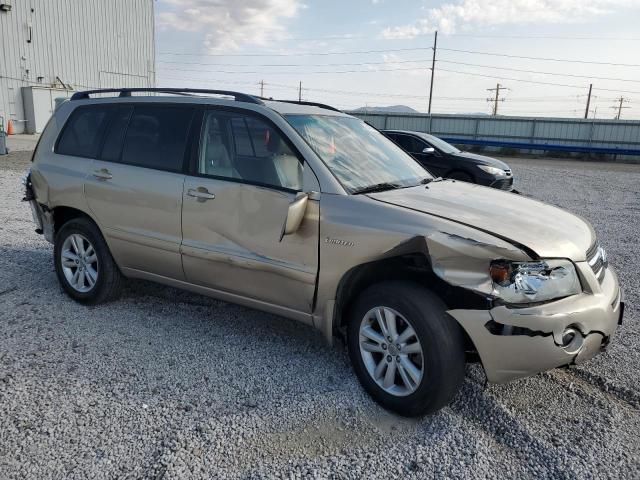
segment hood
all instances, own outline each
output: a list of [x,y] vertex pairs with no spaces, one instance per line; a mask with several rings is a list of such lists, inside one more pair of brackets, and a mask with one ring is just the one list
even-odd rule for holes
[[497,236],[514,244],[526,246],[542,258],[568,258],[574,261],[584,261],[588,250],[595,241],[595,234],[590,224],[581,218],[559,208],[519,195],[468,183],[446,180],[431,183],[427,185],[369,194],[369,197],[375,200],[445,218],[483,231]]
[[476,164],[493,166],[505,170],[510,168],[506,163],[500,160],[490,157],[469,152],[463,152],[465,151],[451,155],[459,158],[463,158]]

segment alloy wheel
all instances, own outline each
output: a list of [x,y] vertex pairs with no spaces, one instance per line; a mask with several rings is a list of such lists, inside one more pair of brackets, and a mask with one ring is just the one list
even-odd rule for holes
[[66,279],[73,289],[79,292],[84,293],[89,292],[95,285],[98,279],[99,269],[98,258],[95,249],[89,240],[81,234],[73,233],[64,240],[61,251],[60,259],[62,270]]
[[424,373],[424,358],[421,343],[412,325],[405,317],[395,310],[384,306],[378,306],[368,311],[360,323],[359,338],[360,353],[367,371],[373,380],[386,392],[395,396],[407,396],[414,392],[421,383]]

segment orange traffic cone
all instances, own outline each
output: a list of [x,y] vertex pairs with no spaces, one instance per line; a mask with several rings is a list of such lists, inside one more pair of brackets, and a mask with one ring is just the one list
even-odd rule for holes
[[15,132],[14,131],[13,123],[11,119],[8,120],[7,129],[7,135],[14,135]]

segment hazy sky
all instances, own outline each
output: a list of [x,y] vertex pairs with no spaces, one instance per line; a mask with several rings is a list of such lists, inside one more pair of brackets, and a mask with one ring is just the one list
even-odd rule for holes
[[156,3],[157,43],[157,79],[160,86],[195,86],[232,89],[258,94],[263,80],[265,96],[286,99],[297,98],[300,80],[303,99],[333,104],[341,108],[401,104],[426,112],[434,30],[438,30],[438,46],[432,111],[440,113],[491,112],[487,99],[498,82],[509,88],[502,93],[498,113],[521,115],[583,117],[589,83],[594,83],[591,117],[612,118],[617,112],[612,108],[621,95],[625,98],[622,118],[640,118],[640,0],[324,0],[161,0]]

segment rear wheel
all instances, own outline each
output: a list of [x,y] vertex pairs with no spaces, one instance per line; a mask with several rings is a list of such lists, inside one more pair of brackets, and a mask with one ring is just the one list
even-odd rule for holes
[[54,249],[54,259],[57,276],[66,293],[78,302],[86,304],[96,304],[116,298],[120,291],[123,278],[109,251],[108,247],[97,226],[90,220],[86,218],[75,218],[64,224],[56,234]]
[[449,403],[459,388],[464,378],[464,347],[462,334],[455,320],[448,316],[441,300],[429,291],[415,284],[400,282],[388,282],[375,285],[366,290],[359,296],[349,314],[348,343],[351,360],[361,384],[376,401],[386,408],[404,416],[416,416],[434,412]]

